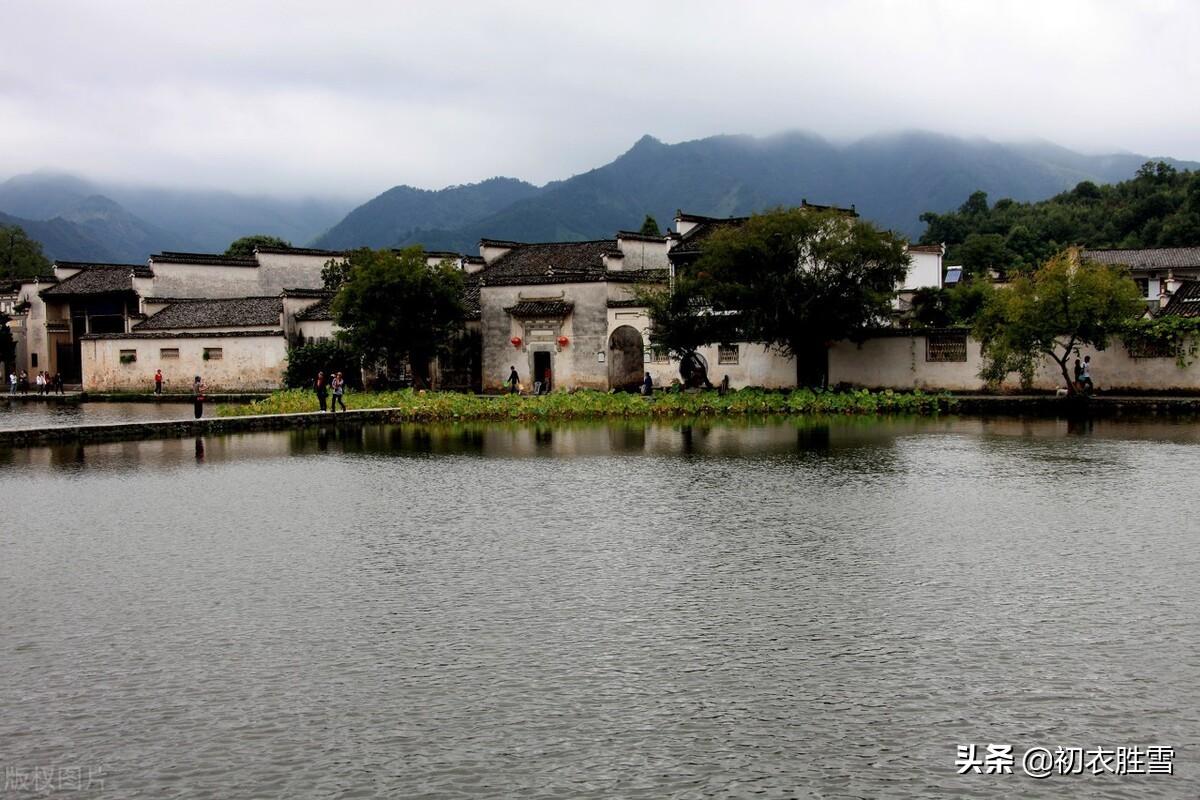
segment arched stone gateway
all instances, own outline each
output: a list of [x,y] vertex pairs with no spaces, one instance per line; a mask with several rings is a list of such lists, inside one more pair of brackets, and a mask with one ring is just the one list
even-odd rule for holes
[[636,390],[643,380],[644,372],[644,351],[642,335],[638,330],[628,325],[620,325],[610,335],[607,361],[610,388],[624,390]]

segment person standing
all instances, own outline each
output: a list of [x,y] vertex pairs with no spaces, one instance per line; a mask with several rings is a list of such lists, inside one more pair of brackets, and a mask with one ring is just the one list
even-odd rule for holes
[[1094,392],[1094,385],[1092,379],[1090,369],[1090,355],[1084,357],[1079,380],[1081,387],[1086,386],[1086,393],[1090,395]]
[[332,397],[331,412],[335,414],[339,403],[344,413],[347,409],[343,400],[344,388],[344,380],[342,372],[337,372],[332,382]]
[[15,395],[17,390],[17,384],[18,380],[16,372],[10,372],[8,376],[9,390],[9,394]]
[[507,381],[509,388],[509,392],[512,394],[518,394],[520,390],[520,382],[518,373],[515,366],[510,366],[510,374]]
[[549,394],[552,390],[552,371],[548,366],[544,372],[542,390],[544,394]]
[[323,371],[319,371],[314,382],[314,390],[319,403],[319,409],[321,413],[327,412],[327,403],[328,387],[326,378]]
[[55,374],[53,383],[56,393],[60,395],[65,394],[64,380],[61,371]]
[[649,397],[653,395],[653,382],[652,377],[649,371],[646,371],[642,387],[642,395]]
[[154,376],[154,389],[155,395],[161,395],[162,391],[163,377],[161,369],[157,369]]
[[38,396],[45,394],[45,386],[44,373],[40,370],[35,377],[36,390],[35,391]]
[[205,401],[205,392],[206,388],[200,376],[196,375],[194,379],[192,390],[194,406],[194,415],[195,419],[201,419],[203,411],[203,404]]

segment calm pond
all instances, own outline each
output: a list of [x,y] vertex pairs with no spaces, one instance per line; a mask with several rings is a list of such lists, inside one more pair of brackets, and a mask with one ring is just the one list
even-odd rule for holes
[[[34,769],[92,772],[96,797],[898,797],[1195,797],[1200,787],[1200,426],[1171,423],[842,419],[726,424],[443,427],[394,426],[0,451],[0,766],[28,778]],[[1033,747],[1175,747],[1174,775],[1026,777],[1019,756]],[[1013,774],[955,774],[956,745],[1010,744],[1019,757]]]
[[[193,417],[193,408],[191,402],[93,402],[22,400],[6,402],[0,400],[0,430],[20,428],[53,427],[87,424],[186,419]],[[206,409],[206,414],[214,414],[215,410]]]

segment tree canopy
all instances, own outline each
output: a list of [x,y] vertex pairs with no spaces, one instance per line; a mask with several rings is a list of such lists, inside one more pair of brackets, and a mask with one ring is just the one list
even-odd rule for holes
[[648,236],[660,236],[661,232],[658,224],[655,218],[651,215],[647,213],[638,233]]
[[920,217],[927,225],[921,243],[947,243],[946,263],[961,263],[969,275],[991,266],[1002,271],[1029,272],[1068,246],[1139,248],[1195,245],[1200,242],[1200,172],[1180,171],[1163,162],[1147,162],[1132,179],[1111,185],[1098,186],[1088,180],[1048,200],[1027,204],[1003,198],[990,207],[985,192],[975,191],[958,210],[942,214],[927,212]]
[[1141,294],[1134,282],[1120,269],[1079,259],[1075,251],[1055,255],[1032,274],[1020,275],[1007,286],[990,293],[974,325],[974,335],[982,342],[984,366],[980,376],[994,385],[1013,373],[1019,374],[1025,386],[1032,381],[1038,358],[1048,356],[1058,364],[1068,392],[1074,393],[1073,376],[1068,366],[1078,347],[1085,345],[1103,349],[1112,335],[1119,332],[1146,310]]
[[291,243],[278,237],[262,234],[242,237],[231,243],[225,252],[225,256],[239,258],[252,258],[256,247],[291,248]]
[[41,243],[28,237],[20,226],[12,225],[0,225],[0,279],[15,279],[50,274],[51,262],[43,255]]
[[405,363],[411,367],[415,383],[428,386],[430,360],[446,350],[453,337],[461,328],[463,320],[463,280],[460,272],[446,262],[429,268],[422,248],[415,246],[400,251],[361,249],[352,251],[347,258],[347,276],[332,303],[333,318],[341,329],[338,337],[367,360],[381,365],[391,374]]
[[798,381],[811,385],[825,381],[828,343],[854,335],[889,318],[896,285],[904,277],[909,261],[903,240],[862,220],[839,213],[799,209],[777,209],[750,217],[744,224],[721,227],[705,240],[703,253],[691,266],[679,269],[672,296],[660,296],[650,304],[653,321],[652,342],[684,356],[694,345],[734,341],[760,342],[796,358]]

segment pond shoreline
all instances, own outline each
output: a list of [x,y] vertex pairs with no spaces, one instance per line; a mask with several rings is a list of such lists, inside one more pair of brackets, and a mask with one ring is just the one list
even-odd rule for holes
[[[531,416],[524,418],[455,416],[423,419],[410,408],[393,407],[332,413],[312,412],[211,417],[199,419],[84,424],[0,430],[0,448],[33,447],[50,444],[115,442],[119,441],[182,438],[254,432],[384,424],[505,423],[602,421],[612,419],[669,422],[684,419],[726,420],[745,419],[754,413],[650,414],[635,416],[616,414],[582,414],[574,416]],[[978,417],[1018,417],[1070,419],[1083,417],[1106,418],[1122,417],[1135,418],[1200,415],[1200,397],[1095,397],[1085,402],[1043,395],[1021,396],[960,395],[939,397],[937,409],[927,414],[892,412],[853,414],[786,413],[770,412],[768,416],[930,416],[945,414]]]

